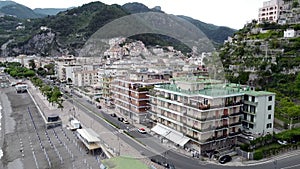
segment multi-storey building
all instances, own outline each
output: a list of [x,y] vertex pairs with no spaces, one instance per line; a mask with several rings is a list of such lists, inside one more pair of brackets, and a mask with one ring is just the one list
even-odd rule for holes
[[[114,103],[116,107],[116,111],[123,115],[133,122],[140,123],[147,119],[147,111],[149,108],[149,98],[148,94],[150,88],[157,84],[164,84],[169,82],[160,77],[160,79],[156,79],[148,78],[148,73],[136,73],[134,74],[130,74],[129,76],[121,78],[116,78],[112,87],[112,91],[114,96]],[[151,75],[152,77],[156,76]]]
[[243,128],[247,131],[249,131],[254,134],[261,135],[272,134],[273,132],[274,111],[275,107],[274,108],[275,102],[275,93],[262,91],[245,91],[244,93],[244,97],[243,112],[244,112],[242,120]]
[[258,21],[259,23],[268,22],[273,22],[277,23],[283,9],[284,1],[282,0],[269,0],[271,1],[267,1],[263,2],[263,7],[259,9]]
[[203,77],[194,77],[192,78],[180,78],[174,79],[173,84],[165,85],[156,85],[150,96],[150,103],[151,107],[149,110],[150,116],[153,121],[158,123],[151,130],[169,140],[180,146],[193,148],[203,153],[207,150],[227,148],[237,143],[237,136],[241,131],[242,98],[243,94],[238,87],[234,88],[232,87],[219,85],[219,87],[213,88],[211,87],[222,82],[214,80],[208,80]]
[[87,71],[89,70],[81,71],[82,70],[74,72],[74,80],[73,84],[76,86],[80,87],[85,86],[94,86],[98,84],[98,71],[94,70]]

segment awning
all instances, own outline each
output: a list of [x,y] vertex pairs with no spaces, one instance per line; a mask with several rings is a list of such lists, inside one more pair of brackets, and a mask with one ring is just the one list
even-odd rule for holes
[[100,139],[97,137],[99,137],[97,133],[95,133],[92,129],[88,128],[89,129],[78,129],[77,132],[79,133],[81,137],[85,139],[88,143],[99,142],[100,142]]
[[182,147],[191,139],[185,136],[181,133],[177,131],[167,127],[161,124],[158,124],[151,129],[151,130],[158,134],[175,143],[176,144],[181,146]]
[[160,135],[165,137],[165,136],[171,131],[167,129],[159,124],[158,124],[151,129],[151,130],[156,133]]

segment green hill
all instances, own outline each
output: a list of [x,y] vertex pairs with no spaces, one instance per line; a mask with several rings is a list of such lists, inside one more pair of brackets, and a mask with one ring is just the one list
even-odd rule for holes
[[35,8],[33,11],[38,14],[45,15],[45,16],[50,15],[55,15],[59,13],[60,12],[66,11],[68,9],[66,8]]
[[[48,16],[44,18],[31,19],[30,21],[26,20],[19,21],[9,32],[9,37],[6,36],[2,41],[1,45],[6,42],[10,42],[5,50],[5,56],[15,56],[19,54],[40,54],[43,56],[67,54],[73,54],[76,56],[83,45],[85,44],[86,40],[100,28],[104,25],[116,19],[133,13],[140,12],[156,11],[160,8],[150,9],[143,4],[135,3],[130,3],[122,6],[114,4],[115,5],[109,5],[99,2],[92,2],[79,7],[60,12],[56,15]],[[183,17],[195,25],[204,32],[213,43],[220,45],[234,30],[229,28],[216,26],[192,19],[193,18]],[[160,46],[171,45],[180,50],[186,50],[186,48],[179,44],[179,42],[169,37],[157,35],[142,35],[131,38],[140,39],[147,45],[162,45]],[[26,27],[21,30],[15,30],[19,23]],[[39,29],[43,26],[48,28],[47,31]]]
[[12,1],[0,1],[0,12],[6,15],[16,16],[15,17],[26,19],[29,18],[39,18],[43,17],[43,15],[35,13],[34,11],[27,7],[23,5],[16,3]]

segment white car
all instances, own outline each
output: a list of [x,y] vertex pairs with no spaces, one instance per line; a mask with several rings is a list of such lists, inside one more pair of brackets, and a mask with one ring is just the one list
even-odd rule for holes
[[139,128],[138,131],[140,133],[145,134],[146,132],[147,131],[143,128]]
[[284,141],[278,140],[276,141],[281,145],[287,145],[287,141],[283,140]]
[[123,122],[125,124],[129,124],[129,121],[126,119],[124,119]]

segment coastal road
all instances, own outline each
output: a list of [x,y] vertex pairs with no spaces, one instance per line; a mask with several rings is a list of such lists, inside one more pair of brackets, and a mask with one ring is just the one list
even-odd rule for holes
[[[300,168],[299,162],[300,154],[292,154],[278,157],[276,160],[270,160],[265,162],[253,163],[246,163],[236,162],[238,163],[233,162],[223,165],[217,164],[213,162],[205,161],[201,161],[197,159],[186,156],[167,148],[159,143],[158,139],[150,135],[146,134],[142,134],[137,131],[136,127],[130,124],[125,124],[119,121],[106,112],[97,108],[94,104],[92,104],[85,99],[73,95],[69,101],[72,101],[74,105],[81,109],[98,122],[105,126],[112,132],[116,132],[118,130],[111,126],[107,125],[103,118],[112,123],[125,131],[127,130],[131,137],[135,138],[138,142],[123,134],[119,134],[120,139],[124,140],[128,144],[133,147],[138,151],[143,153],[143,156],[162,160],[162,162],[166,160],[167,162],[176,166],[176,169],[234,169],[232,168],[259,169],[263,168],[266,169],[295,169]],[[144,146],[139,143],[140,142],[146,146]]]

